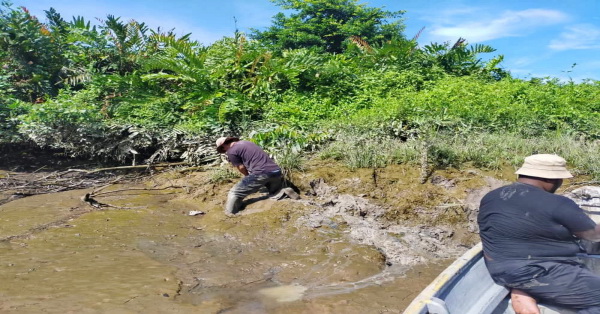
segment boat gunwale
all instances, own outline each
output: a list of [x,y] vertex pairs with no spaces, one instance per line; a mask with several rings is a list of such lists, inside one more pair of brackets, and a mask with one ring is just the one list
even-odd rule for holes
[[454,285],[447,285],[471,267],[470,266],[478,261],[483,255],[481,241],[457,259],[443,271],[423,290],[413,300],[405,310],[403,314],[417,314],[426,313],[426,305],[431,302],[431,298],[439,296],[452,287]]

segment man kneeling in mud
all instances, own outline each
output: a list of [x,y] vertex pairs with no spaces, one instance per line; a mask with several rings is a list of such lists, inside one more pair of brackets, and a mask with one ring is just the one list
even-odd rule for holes
[[564,179],[573,177],[566,167],[566,161],[557,155],[540,154],[527,157],[522,167],[515,173],[519,175],[517,182],[490,192],[482,199],[478,219],[486,266],[495,282],[512,290],[513,307],[517,313],[540,313],[535,300],[548,304],[575,309],[580,313],[600,313],[600,276],[593,273],[577,259],[577,254],[585,253],[578,240],[600,241],[600,225],[596,225],[571,199],[553,193],[562,185]]
[[[258,191],[261,187],[265,186],[271,196],[281,191],[287,194],[296,194],[288,188],[282,190],[283,182],[282,172],[279,166],[270,158],[268,154],[257,145],[249,141],[244,141],[234,137],[221,137],[216,141],[217,151],[222,154],[226,154],[230,163],[240,172],[245,176],[242,180],[232,187],[228,194],[225,209],[226,215],[234,215],[242,209],[243,205],[243,199],[249,195]],[[278,198],[282,196],[275,196]]]

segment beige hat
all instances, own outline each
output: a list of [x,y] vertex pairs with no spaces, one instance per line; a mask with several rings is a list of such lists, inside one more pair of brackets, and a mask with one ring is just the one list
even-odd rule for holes
[[216,148],[219,153],[224,153],[223,147],[221,147],[225,144],[236,141],[239,141],[239,138],[235,137],[220,137],[220,138],[216,140]]
[[566,169],[566,161],[559,156],[551,154],[537,154],[526,157],[521,168],[516,171],[517,174],[540,178],[551,179],[558,179],[573,178],[572,174]]

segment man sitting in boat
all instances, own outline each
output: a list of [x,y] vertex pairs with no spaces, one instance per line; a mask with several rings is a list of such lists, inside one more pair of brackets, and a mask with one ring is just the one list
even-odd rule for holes
[[512,290],[513,307],[517,313],[539,313],[535,301],[579,310],[579,313],[600,313],[600,276],[593,273],[577,260],[577,254],[585,253],[578,240],[600,241],[600,225],[596,225],[571,199],[553,193],[562,185],[564,179],[573,177],[566,167],[566,161],[557,155],[539,154],[527,157],[522,167],[515,173],[519,175],[517,182],[489,192],[481,201],[478,220],[486,265],[494,281]]

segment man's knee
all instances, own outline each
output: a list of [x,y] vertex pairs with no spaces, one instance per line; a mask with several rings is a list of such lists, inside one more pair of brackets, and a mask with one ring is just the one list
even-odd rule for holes
[[253,191],[252,187],[247,185],[245,182],[240,182],[238,183],[232,187],[228,193],[228,197],[233,197],[244,198],[252,193]]
[[241,192],[241,191],[234,188],[233,188],[228,192],[228,196],[227,194],[228,199],[235,198],[243,198],[245,193]]

